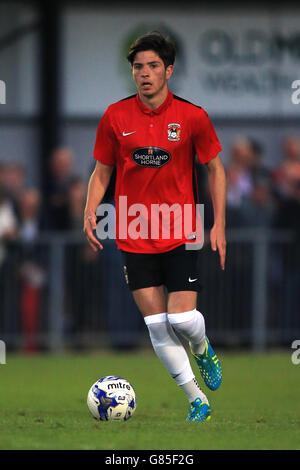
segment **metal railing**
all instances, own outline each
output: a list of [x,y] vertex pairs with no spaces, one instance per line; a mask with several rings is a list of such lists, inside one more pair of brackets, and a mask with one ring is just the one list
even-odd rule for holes
[[[149,345],[148,335],[142,318],[125,283],[121,255],[112,239],[104,241],[104,251],[96,255],[90,249],[82,234],[72,233],[43,233],[34,244],[16,242],[5,245],[5,255],[0,268],[0,338],[5,341],[7,347],[19,350],[45,350],[59,353],[65,348],[115,347],[122,348]],[[300,285],[300,250],[298,241],[291,232],[254,229],[250,230],[235,229],[227,232],[227,258],[225,271],[220,270],[218,254],[212,251],[208,243],[204,244],[198,263],[204,287],[198,298],[198,309],[205,315],[207,334],[220,346],[246,346],[260,351],[269,346],[281,346],[300,337],[299,289]]]

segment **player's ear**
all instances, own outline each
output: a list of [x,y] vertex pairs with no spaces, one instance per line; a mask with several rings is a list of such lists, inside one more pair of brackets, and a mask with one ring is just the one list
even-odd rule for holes
[[166,67],[166,79],[168,80],[172,75],[174,69],[173,65],[170,65]]

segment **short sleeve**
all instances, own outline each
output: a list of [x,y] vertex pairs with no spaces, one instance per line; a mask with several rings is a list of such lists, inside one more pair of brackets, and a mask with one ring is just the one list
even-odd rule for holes
[[192,127],[193,130],[192,141],[200,163],[206,163],[217,156],[222,149],[222,148],[216,133],[207,113],[202,107],[201,109],[197,109],[197,112],[193,118],[193,122]]
[[93,157],[102,163],[108,165],[114,165],[116,162],[116,150],[117,144],[114,132],[112,127],[110,118],[109,113],[109,107],[105,112],[100,121],[97,130],[94,148]]

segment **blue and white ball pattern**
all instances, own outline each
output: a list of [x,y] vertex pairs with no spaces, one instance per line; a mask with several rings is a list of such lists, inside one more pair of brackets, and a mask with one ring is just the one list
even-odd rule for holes
[[123,421],[127,420],[132,416],[136,409],[137,400],[135,391],[129,381],[123,378],[116,376],[105,376],[98,380],[90,387],[87,398],[87,404],[90,412],[95,419],[103,421]]

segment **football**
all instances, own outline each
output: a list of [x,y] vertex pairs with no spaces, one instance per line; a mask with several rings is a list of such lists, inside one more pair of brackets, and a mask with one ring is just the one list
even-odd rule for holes
[[131,384],[126,379],[116,376],[105,376],[96,381],[90,388],[88,393],[87,400],[88,409],[94,418],[101,421],[126,421],[132,416],[136,409],[137,400],[135,392]]

